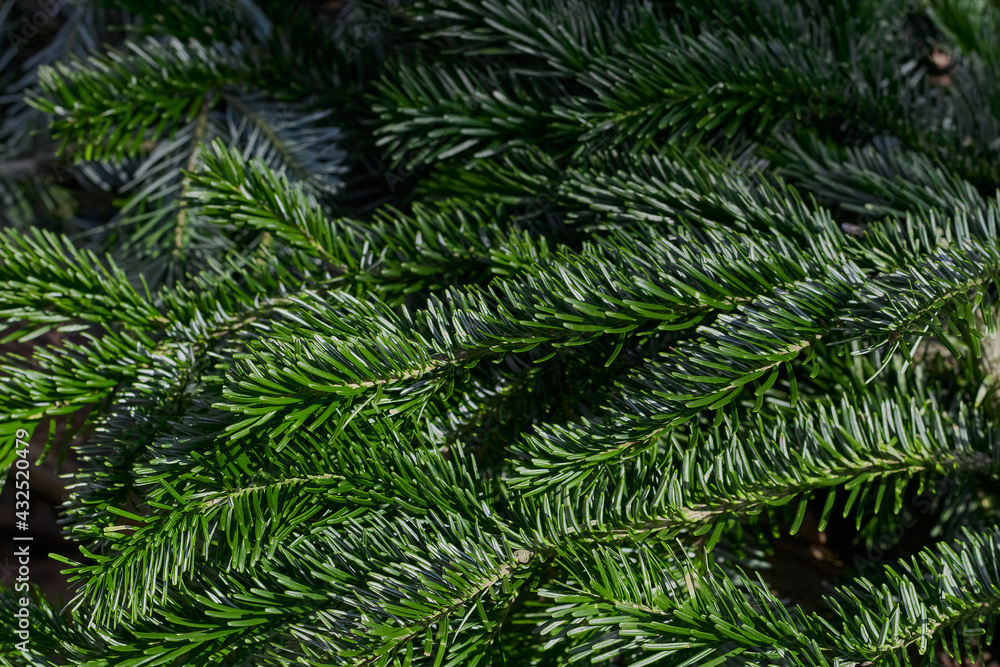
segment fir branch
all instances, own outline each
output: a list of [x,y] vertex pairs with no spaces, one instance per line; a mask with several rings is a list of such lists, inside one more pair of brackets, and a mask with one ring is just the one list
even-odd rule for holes
[[132,285],[122,270],[111,262],[101,260],[93,252],[77,250],[67,239],[42,230],[33,229],[25,233],[5,229],[0,239],[0,312],[14,321],[26,321],[37,325],[23,331],[23,335],[37,332],[45,327],[79,320],[110,323],[114,322],[150,329],[164,328],[169,322],[158,311],[147,288],[145,295],[139,293]]
[[[615,653],[639,649],[648,657],[703,660],[720,659],[746,652],[751,665],[787,659],[796,665],[869,664],[880,659],[902,659],[905,646],[917,643],[926,652],[926,635],[934,629],[961,627],[1000,601],[1000,590],[995,581],[998,537],[995,532],[982,536],[967,535],[964,546],[944,544],[896,567],[884,568],[890,585],[875,595],[865,595],[866,589],[876,593],[874,586],[863,579],[854,586],[840,587],[830,599],[842,623],[834,625],[818,614],[786,609],[765,587],[744,577],[736,584],[715,567],[700,575],[689,561],[682,559],[673,581],[666,579],[655,598],[626,582],[647,580],[670,567],[643,548],[635,558],[611,549],[601,549],[591,556],[574,551],[575,560],[561,560],[582,584],[544,592],[557,604],[548,611],[556,619],[540,627],[547,634],[558,628],[588,634],[575,653],[597,659],[613,646]],[[969,650],[967,637],[946,650],[951,656]],[[687,591],[674,582],[678,580],[688,580]],[[599,623],[601,616],[613,619],[610,624]],[[966,585],[969,591],[956,595]]]
[[[793,422],[779,418],[766,426],[762,423],[743,428],[731,424],[704,434],[695,426],[686,440],[671,432],[661,449],[629,461],[606,463],[584,486],[554,485],[539,496],[537,480],[523,474],[510,479],[511,488],[523,491],[517,497],[522,525],[531,526],[527,543],[557,548],[569,544],[673,539],[687,533],[700,536],[726,522],[790,503],[799,507],[790,530],[796,533],[805,505],[815,492],[828,489],[827,502],[818,520],[820,529],[825,528],[838,488],[850,489],[845,514],[855,505],[864,506],[875,496],[874,511],[890,498],[895,513],[902,509],[902,495],[911,479],[939,475],[957,475],[966,478],[995,475],[999,464],[993,433],[970,422],[968,415],[948,415],[932,400],[922,405],[901,397],[873,396],[857,401],[844,400],[829,409],[815,400],[801,405]],[[716,530],[708,546],[721,534]]]
[[[207,93],[202,102],[198,113],[197,124],[192,139],[192,149],[185,168],[187,172],[193,171],[198,161],[201,148],[201,143],[207,126],[209,107],[209,100]],[[187,209],[182,203],[175,225],[173,255],[176,260],[183,261],[184,257],[184,249],[187,244],[186,233]],[[183,200],[189,187],[190,182],[189,178],[185,177],[180,187],[179,198]]]
[[[166,40],[162,42],[148,39],[127,45],[127,49],[42,69],[39,78],[45,93],[31,99],[39,109],[55,116],[51,132],[62,148],[82,138],[84,143],[80,148],[88,159],[135,156],[141,150],[143,143],[159,139],[167,129],[199,116],[207,98],[214,104],[215,91],[225,85],[248,80],[253,71],[251,63],[242,52],[218,44],[210,48],[195,41]],[[141,79],[144,86],[134,85]],[[109,99],[116,103],[109,107]]]

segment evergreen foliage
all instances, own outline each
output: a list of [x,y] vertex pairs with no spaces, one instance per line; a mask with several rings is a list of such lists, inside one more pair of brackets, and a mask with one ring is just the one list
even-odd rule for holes
[[[0,355],[2,468],[19,460],[14,437],[70,414],[87,414],[63,522],[80,555],[62,559],[78,592],[65,606],[31,589],[0,588],[0,665],[671,665],[951,665],[999,655],[994,633],[1000,601],[1000,351],[995,340],[1000,289],[1000,5],[990,0],[357,0],[291,4],[274,0],[109,0],[51,5],[48,34],[23,38],[18,2],[0,3],[0,206],[0,310],[4,343],[62,331],[62,342]],[[801,601],[809,555],[789,571],[778,551],[808,533],[842,539],[824,594]],[[29,601],[30,641],[10,620]]]

